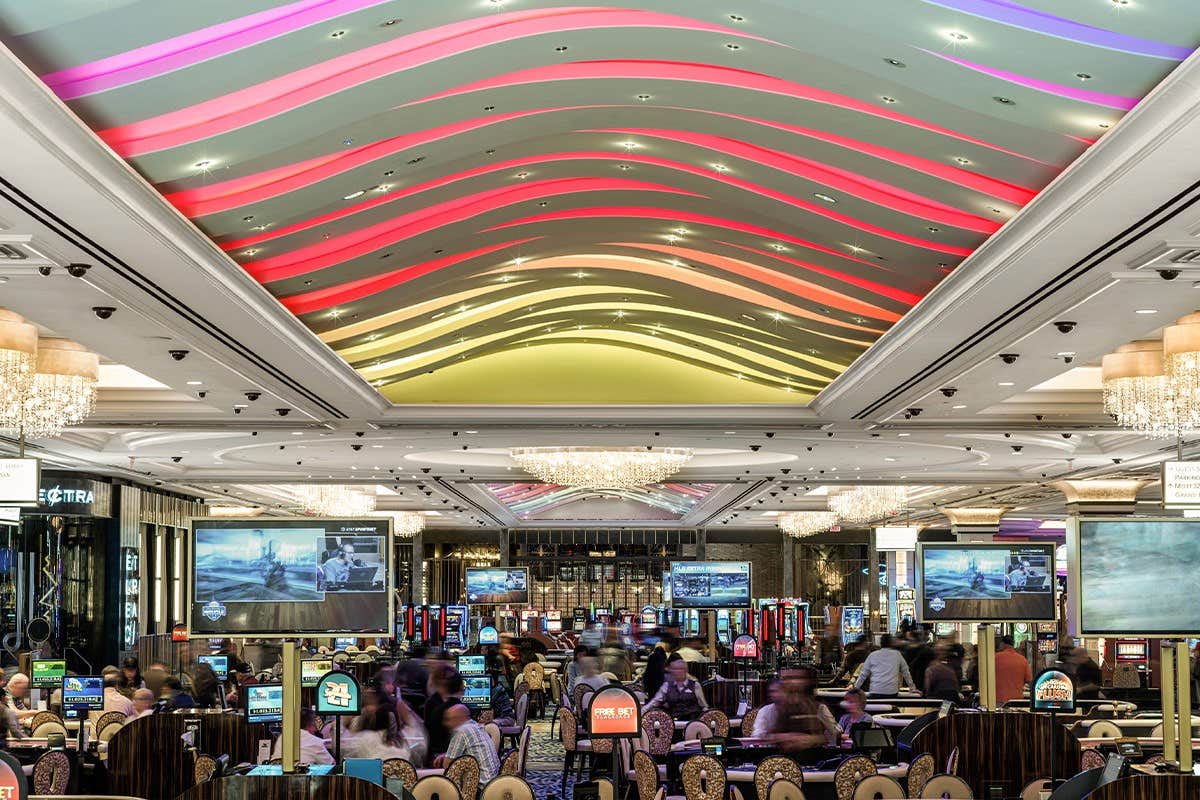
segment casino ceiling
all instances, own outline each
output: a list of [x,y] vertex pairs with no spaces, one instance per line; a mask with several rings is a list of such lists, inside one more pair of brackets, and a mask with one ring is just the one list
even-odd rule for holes
[[105,142],[388,399],[396,403],[806,403],[1182,61],[1200,36],[1195,0],[675,0],[568,4],[527,0],[298,0],[156,0],[103,2],[0,0],[2,40]]

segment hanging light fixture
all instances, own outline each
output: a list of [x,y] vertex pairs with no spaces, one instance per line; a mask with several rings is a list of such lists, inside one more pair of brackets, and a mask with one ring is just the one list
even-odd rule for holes
[[398,511],[392,512],[393,522],[393,533],[400,538],[411,539],[425,528],[426,521],[424,516],[416,512]]
[[1175,404],[1174,410],[1180,425],[1176,430],[1195,428],[1200,420],[1200,311],[1181,317],[1175,324],[1165,328],[1162,337],[1162,369],[1173,391]]
[[39,339],[36,368],[24,411],[23,428],[27,436],[43,438],[57,436],[68,426],[81,422],[94,412],[99,378],[99,357],[76,342],[59,338]]
[[365,516],[374,511],[376,506],[376,496],[366,488],[357,486],[314,484],[294,486],[293,491],[304,512],[314,516],[345,517]]
[[848,522],[863,523],[893,516],[903,510],[907,503],[907,488],[902,486],[878,485],[857,486],[847,491],[829,497],[829,508],[836,513],[839,518]]
[[0,428],[19,429],[27,395],[31,386],[36,363],[38,336],[37,328],[15,312],[0,308]]
[[1157,340],[1142,340],[1123,345],[1114,352],[1103,356],[1101,372],[1104,411],[1113,416],[1119,425],[1152,436],[1174,436],[1181,430],[1194,426],[1188,419],[1195,419],[1200,407],[1194,406],[1191,415],[1182,412],[1178,391],[1180,386],[1165,374],[1164,342]]
[[838,522],[838,517],[836,513],[829,511],[800,511],[783,514],[778,518],[778,526],[782,532],[797,539],[812,536],[832,529]]
[[630,489],[661,482],[677,472],[692,459],[693,453],[691,449],[675,448],[534,447],[530,448],[517,448],[510,451],[511,458],[526,471],[547,483],[581,489]]

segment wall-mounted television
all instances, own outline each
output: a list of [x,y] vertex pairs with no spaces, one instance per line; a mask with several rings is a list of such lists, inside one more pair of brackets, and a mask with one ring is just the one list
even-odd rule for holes
[[527,567],[491,567],[487,568],[467,568],[465,581],[467,602],[471,605],[516,604],[525,604],[529,602],[529,572]]
[[1194,636],[1200,633],[1200,605],[1196,601],[1196,564],[1200,562],[1200,520],[1181,518],[1079,518],[1068,534],[1072,584],[1068,593],[1074,599],[1079,636]]
[[193,520],[190,539],[189,635],[194,637],[229,636],[282,637],[346,634],[391,636],[393,629],[391,519],[381,518],[355,520],[307,518],[209,518]]
[[1056,620],[1054,543],[1015,542],[1011,543],[918,543],[917,566],[918,611],[922,622],[950,621],[955,622],[1049,621]]
[[671,562],[670,573],[672,604],[674,608],[715,609],[741,609],[751,607],[751,567],[749,562],[719,561],[715,562]]

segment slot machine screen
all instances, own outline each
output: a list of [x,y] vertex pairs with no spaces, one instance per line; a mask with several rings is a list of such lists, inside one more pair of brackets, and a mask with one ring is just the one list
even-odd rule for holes
[[228,679],[228,655],[202,655],[197,657],[197,662],[201,664],[206,664],[211,667],[217,678],[218,682],[225,683]]
[[357,646],[357,638],[353,637],[336,637],[333,641],[335,650],[342,651],[346,650],[349,647]]
[[459,655],[457,661],[457,666],[458,670],[462,676],[481,676],[486,674],[486,660],[484,655]]

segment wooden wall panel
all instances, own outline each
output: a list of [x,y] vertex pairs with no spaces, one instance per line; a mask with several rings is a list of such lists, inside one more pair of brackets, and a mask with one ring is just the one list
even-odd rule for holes
[[1131,775],[1100,787],[1087,796],[1087,800],[1195,800],[1200,797],[1200,777],[1189,775]]
[[358,778],[342,776],[233,776],[193,786],[182,795],[179,800],[296,800],[300,797],[304,800],[397,800],[397,797],[383,787]]

